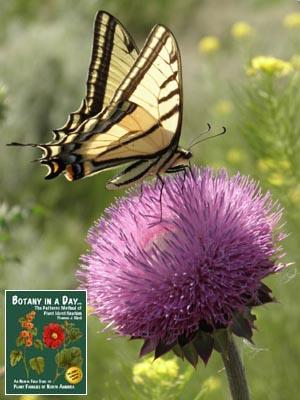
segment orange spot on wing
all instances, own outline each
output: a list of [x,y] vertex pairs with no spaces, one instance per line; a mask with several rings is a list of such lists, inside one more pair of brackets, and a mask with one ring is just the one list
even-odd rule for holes
[[65,169],[65,175],[68,180],[72,181],[74,180],[74,176],[73,167],[71,165],[67,165]]
[[51,172],[56,173],[58,171],[59,167],[58,163],[54,162],[52,164],[53,171]]

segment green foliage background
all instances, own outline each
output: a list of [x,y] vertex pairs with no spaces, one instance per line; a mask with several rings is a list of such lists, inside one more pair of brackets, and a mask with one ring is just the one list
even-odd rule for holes
[[[259,179],[265,190],[270,189],[285,208],[286,230],[292,234],[284,242],[288,262],[296,262],[288,271],[267,280],[280,302],[257,310],[258,330],[254,335],[255,347],[240,343],[253,399],[296,399],[299,395],[300,354],[299,277],[296,269],[299,261],[299,202],[291,202],[286,196],[287,191],[299,187],[299,151],[280,153],[274,151],[281,138],[276,135],[276,123],[271,130],[268,109],[262,113],[260,91],[252,87],[244,71],[245,64],[252,56],[260,54],[271,55],[287,59],[300,52],[300,32],[288,32],[281,24],[286,13],[300,12],[300,5],[294,1],[278,0],[249,0],[245,2],[234,0],[217,1],[193,0],[154,0],[142,3],[138,0],[83,1],[73,0],[2,0],[0,6],[0,180],[1,184],[0,201],[0,271],[1,289],[69,289],[77,287],[75,275],[80,255],[86,251],[86,233],[93,222],[115,198],[123,194],[104,191],[105,183],[113,173],[103,173],[89,179],[71,183],[62,177],[51,181],[44,181],[45,170],[31,160],[39,156],[38,150],[4,147],[10,141],[33,142],[48,142],[52,137],[50,131],[63,125],[69,112],[77,109],[83,96],[90,53],[94,15],[98,9],[107,10],[121,20],[141,46],[154,23],[163,23],[173,31],[181,47],[184,81],[184,122],[181,143],[186,146],[205,129],[207,121],[213,125],[213,132],[218,133],[224,124],[227,128],[226,135],[202,143],[193,149],[197,165],[225,166],[233,173],[238,171]],[[103,327],[91,316],[88,325],[88,399],[123,399],[138,398],[132,389],[131,370],[137,359],[139,344],[122,339],[110,341],[104,340],[110,335],[96,333]],[[300,91],[297,83],[288,94],[284,83],[276,89],[278,125],[290,121],[285,130],[294,131],[291,147],[299,145],[299,117]],[[214,354],[207,367],[199,366],[178,398],[189,399],[195,398],[202,384],[208,376],[217,376],[222,382],[221,387],[206,396],[210,399],[229,399],[225,376],[219,355]],[[255,27],[257,34],[250,44],[236,43],[229,34],[233,23],[244,19]],[[221,41],[221,48],[215,55],[200,55],[197,49],[199,39],[206,35],[216,35]],[[261,170],[258,163],[262,157],[273,160],[273,169]],[[280,185],[269,177],[274,171],[285,178]],[[232,112],[220,111],[220,100],[232,105]],[[288,160],[292,153],[292,165],[288,172],[279,163]],[[0,397],[4,398],[4,379],[1,379]],[[1,361],[4,364],[4,347],[0,347]],[[230,156],[238,151],[237,159]],[[2,296],[0,309],[4,309]]]

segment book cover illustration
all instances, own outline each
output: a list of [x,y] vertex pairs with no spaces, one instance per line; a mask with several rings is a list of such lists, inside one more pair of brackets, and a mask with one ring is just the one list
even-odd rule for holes
[[73,290],[67,291],[33,291],[7,290],[5,294],[6,314],[5,320],[6,338],[6,394],[67,394],[86,394],[86,291]]

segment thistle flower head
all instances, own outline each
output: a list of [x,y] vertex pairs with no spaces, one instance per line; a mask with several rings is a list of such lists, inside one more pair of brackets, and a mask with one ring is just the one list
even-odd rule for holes
[[177,355],[184,356],[195,366],[199,354],[206,363],[213,348],[214,341],[213,336],[218,329],[230,329],[235,333],[251,340],[254,317],[249,313],[252,307],[272,300],[270,289],[261,282],[263,278],[282,269],[286,264],[276,263],[282,257],[282,250],[278,243],[284,236],[278,227],[282,212],[272,201],[269,193],[263,195],[258,186],[254,181],[238,174],[230,178],[224,169],[215,174],[208,168],[203,170],[195,169],[190,173],[164,178],[165,186],[144,184],[142,193],[137,189],[128,191],[126,196],[106,210],[107,216],[102,216],[89,232],[88,239],[91,249],[82,259],[81,269],[78,273],[83,290],[87,288],[89,303],[102,321],[113,325],[116,333],[144,339],[142,355],[154,350],[157,357],[173,348]]

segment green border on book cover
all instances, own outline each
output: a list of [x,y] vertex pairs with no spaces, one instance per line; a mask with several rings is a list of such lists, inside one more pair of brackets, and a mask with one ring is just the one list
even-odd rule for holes
[[6,351],[5,362],[5,395],[14,395],[45,394],[52,395],[87,395],[87,344],[86,291],[82,290],[5,290],[5,347]]

